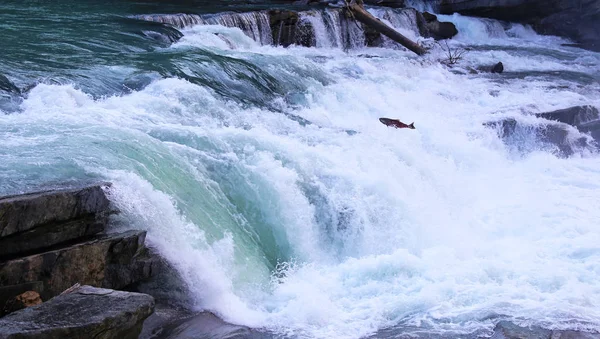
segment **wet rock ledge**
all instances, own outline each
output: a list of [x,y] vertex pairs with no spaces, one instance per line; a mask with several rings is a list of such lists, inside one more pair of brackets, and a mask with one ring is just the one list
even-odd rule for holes
[[48,191],[0,198],[0,318],[0,338],[138,338],[144,320],[154,311],[154,298],[148,295],[114,290],[124,289],[149,279],[159,271],[160,260],[145,247],[146,231],[130,231],[122,233],[106,233],[109,217],[112,212],[105,191],[111,184],[104,183],[71,189]]

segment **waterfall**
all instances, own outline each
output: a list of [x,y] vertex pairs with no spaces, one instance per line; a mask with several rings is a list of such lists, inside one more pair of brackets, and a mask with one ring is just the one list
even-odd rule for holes
[[182,14],[154,15],[143,15],[135,17],[140,20],[159,22],[171,25],[180,28],[184,28],[196,25],[219,25],[229,27],[236,27],[242,30],[247,36],[264,45],[272,44],[273,40],[269,20],[269,14],[265,11],[253,11],[255,12],[235,13],[224,13],[213,15]]
[[[226,13],[214,15],[181,14],[161,15],[144,15],[135,17],[142,20],[160,22],[180,28],[184,28],[196,25],[219,25],[229,27],[236,27],[242,30],[247,36],[264,45],[274,44],[286,46],[293,44],[322,48],[340,48],[345,49],[362,48],[368,44],[367,34],[379,37],[379,33],[371,31],[366,32],[362,24],[353,20],[348,20],[340,9],[326,9],[292,13],[284,19],[275,20],[274,27],[271,27],[272,16],[268,11],[260,11],[241,13]],[[377,8],[379,9],[368,9],[372,14],[412,39],[416,39],[420,36],[417,21],[417,11],[411,8],[403,9]],[[378,38],[379,43],[369,43],[370,47],[382,45],[389,47],[395,46],[395,43],[383,36],[383,40]]]

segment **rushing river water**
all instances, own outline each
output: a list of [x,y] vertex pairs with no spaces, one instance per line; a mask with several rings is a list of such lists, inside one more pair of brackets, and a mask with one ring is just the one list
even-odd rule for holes
[[[84,181],[111,180],[111,201],[122,211],[119,224],[148,230],[148,241],[175,266],[190,293],[187,297],[195,309],[212,311],[224,320],[292,338],[361,338],[392,328],[395,333],[430,335],[487,335],[499,319],[560,329],[600,330],[600,159],[593,147],[581,147],[569,158],[557,156],[554,147],[526,137],[507,143],[483,123],[509,117],[535,127],[541,120],[530,114],[579,105],[600,106],[600,54],[565,46],[561,38],[539,36],[527,27],[458,16],[439,16],[456,24],[460,33],[448,46],[469,50],[454,68],[440,64],[445,52],[437,45],[422,59],[386,41],[386,48],[366,48],[359,32],[343,30],[331,9],[302,17],[315,27],[316,47],[278,47],[260,43],[265,29],[260,13],[247,16],[246,30],[220,25],[234,20],[204,14],[236,9],[265,9],[259,5],[237,6],[232,2],[198,2],[182,6],[146,1],[1,1],[0,14],[0,196]],[[411,19],[398,11],[370,10],[413,39],[420,39]],[[415,122],[416,130],[394,130],[379,123],[380,116]],[[201,20],[177,28],[166,24],[175,13],[198,14]],[[505,73],[473,72],[500,61],[505,64]],[[582,138],[574,127],[569,133]]]

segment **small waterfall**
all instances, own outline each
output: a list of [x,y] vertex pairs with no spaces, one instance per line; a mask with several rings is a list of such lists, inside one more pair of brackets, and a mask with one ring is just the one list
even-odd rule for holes
[[[417,17],[417,11],[411,8],[405,9],[400,9],[383,8],[379,9],[370,9],[369,12],[401,33],[412,39],[417,39],[420,35]],[[391,40],[386,37],[383,37],[385,47],[386,46],[390,46],[394,44]]]
[[[377,46],[396,47],[395,43],[372,30],[365,30],[361,23],[347,19],[341,9],[330,9],[301,12],[281,11],[273,12],[263,11],[240,13],[225,13],[213,15],[180,14],[166,15],[144,15],[135,17],[142,20],[159,22],[171,25],[178,28],[183,28],[195,25],[220,25],[228,27],[236,27],[242,30],[247,36],[264,45],[277,45],[288,46],[292,44],[301,45],[309,47],[353,49],[368,46]],[[379,8],[368,10],[375,16],[410,38],[415,39],[420,36],[417,21],[417,12],[413,9],[385,9]]]
[[148,21],[160,22],[171,25],[179,28],[183,28],[198,25],[219,25],[229,27],[236,27],[241,29],[247,36],[264,45],[272,44],[273,40],[269,20],[269,14],[265,11],[254,11],[256,12],[234,13],[224,13],[213,15],[181,14],[157,15],[142,15],[135,18]]
[[313,27],[315,44],[319,48],[325,48],[338,47],[342,44],[338,42],[335,36],[335,32],[332,34],[331,30],[329,30],[324,19],[324,17],[321,12],[312,11],[310,12],[304,12],[300,13],[300,20],[309,25]]

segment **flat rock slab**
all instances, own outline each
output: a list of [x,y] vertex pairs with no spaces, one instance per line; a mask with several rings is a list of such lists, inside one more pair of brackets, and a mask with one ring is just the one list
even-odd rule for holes
[[106,224],[109,211],[109,202],[103,190],[110,184],[98,184],[74,189],[58,190],[12,196],[0,198],[0,258],[25,252],[48,247],[74,239],[95,234],[103,231]]
[[118,289],[149,277],[152,273],[152,262],[144,259],[146,249],[144,245],[146,231],[129,231],[127,232],[100,236],[93,240],[48,252],[33,255],[0,263],[0,285],[17,285],[41,281],[43,285],[43,291],[35,291],[41,294],[43,300],[47,300],[76,283]]
[[144,321],[154,310],[154,300],[151,296],[144,294],[127,292],[96,288],[89,286],[82,286],[70,293],[58,296],[42,304],[12,313],[0,319],[0,339],[33,338],[51,339],[56,338],[85,338],[106,339],[111,338],[128,339],[138,338]]

